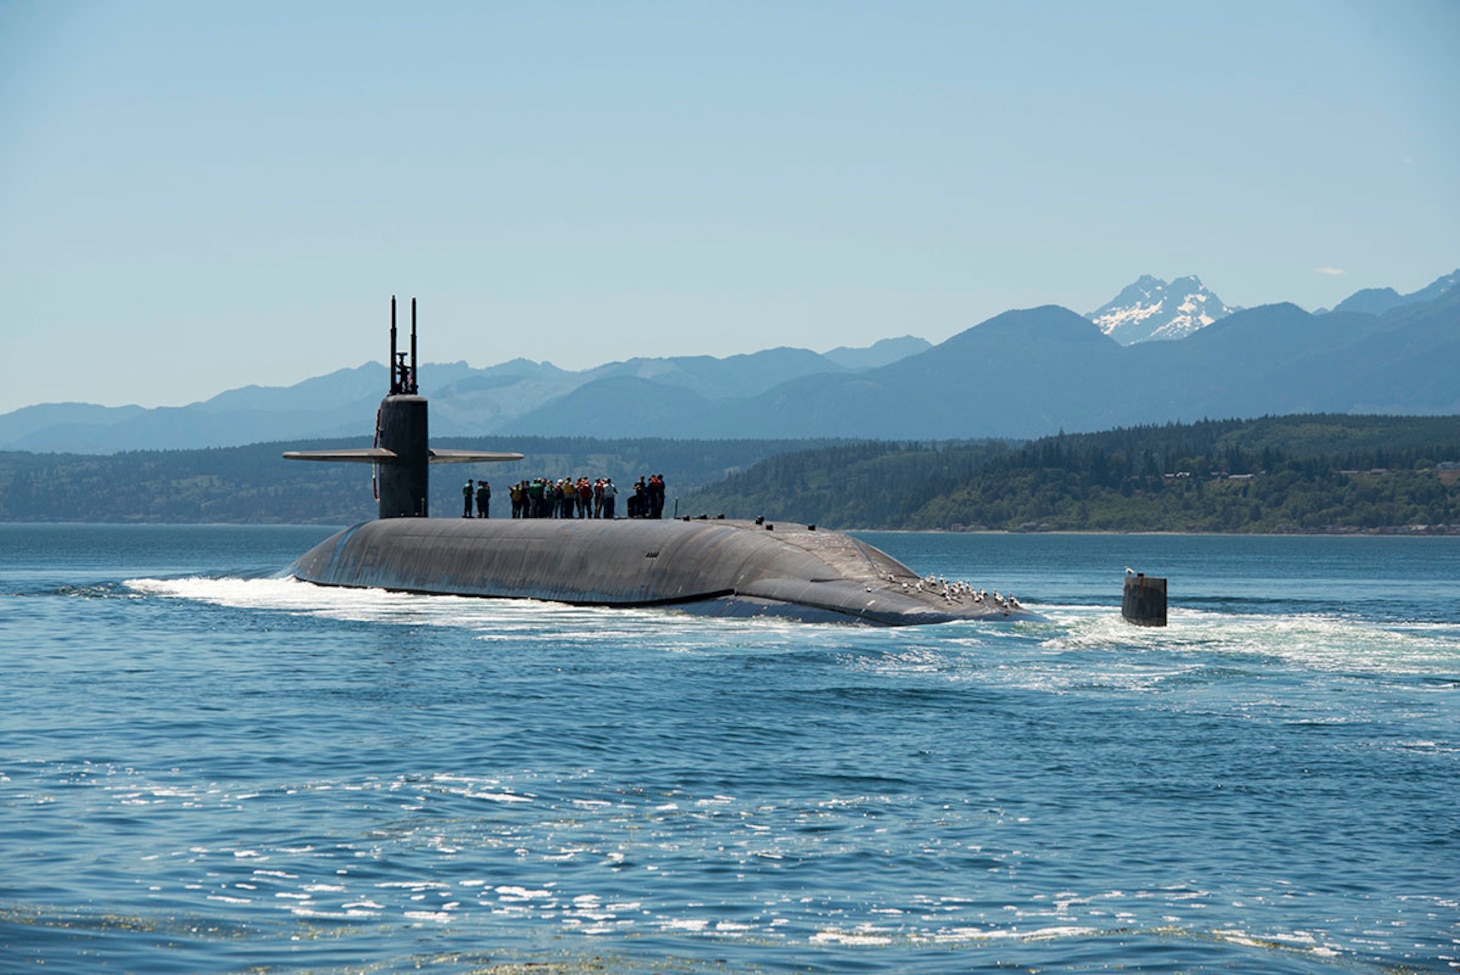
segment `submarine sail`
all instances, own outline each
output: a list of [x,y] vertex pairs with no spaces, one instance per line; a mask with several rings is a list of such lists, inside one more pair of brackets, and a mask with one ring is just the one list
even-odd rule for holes
[[419,394],[417,378],[416,300],[412,298],[409,361],[405,352],[397,350],[396,299],[392,295],[390,335],[390,387],[377,412],[375,443],[371,448],[284,452],[285,459],[298,460],[370,463],[375,465],[379,519],[428,516],[429,464],[513,461],[524,458],[520,453],[429,449],[427,400]]

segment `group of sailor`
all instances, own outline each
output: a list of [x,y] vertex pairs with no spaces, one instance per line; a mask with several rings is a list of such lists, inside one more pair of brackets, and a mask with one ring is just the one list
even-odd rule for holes
[[642,477],[634,484],[632,493],[627,502],[627,515],[631,518],[661,519],[665,503],[665,482],[662,474],[654,474],[646,478]]
[[[616,499],[620,491],[609,476],[591,479],[585,477],[552,479],[540,477],[522,480],[512,485],[510,491],[511,518],[610,519],[616,518]],[[635,484],[627,505],[627,517],[661,519],[664,506],[665,491],[663,475],[642,476]],[[468,480],[463,488],[463,517],[472,517],[474,500],[477,517],[489,517],[491,489],[487,480]]]
[[[589,478],[582,476],[555,479],[540,477],[521,480],[510,487],[511,518],[594,519],[615,519],[619,488],[610,477]],[[634,485],[628,501],[626,515],[631,518],[661,518],[664,505],[664,480],[662,475],[656,474],[640,478]],[[488,508],[482,503],[480,491],[485,487],[488,499],[491,492],[484,479],[477,493],[479,517],[487,517]],[[470,517],[471,480],[463,490],[465,501],[464,517]]]
[[475,482],[469,478],[462,489],[463,499],[463,518],[473,518],[473,499],[476,504],[476,517],[489,518],[491,491],[489,483],[485,478]]
[[613,518],[617,489],[610,478],[601,477],[591,481],[586,477],[553,479],[540,477],[518,481],[510,486],[511,518]]

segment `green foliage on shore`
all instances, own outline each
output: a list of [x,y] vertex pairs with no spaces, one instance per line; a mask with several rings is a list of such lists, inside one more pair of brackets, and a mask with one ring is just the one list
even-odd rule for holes
[[[283,450],[370,446],[367,440],[276,443],[202,450],[134,451],[108,455],[43,454],[0,451],[0,521],[45,522],[162,523],[349,524],[376,517],[370,464],[285,461]],[[513,438],[444,438],[432,442],[436,447],[522,452],[526,459],[511,463],[434,466],[431,481],[431,511],[438,516],[460,512],[462,483],[468,478],[488,478],[494,487],[493,514],[508,514],[507,485],[522,478],[609,475],[625,491],[638,476],[661,472],[678,495],[692,486],[718,480],[777,452],[822,446],[828,441],[737,440],[733,441],[607,440],[580,438],[517,437]]]
[[1127,428],[1099,433],[1048,437],[1021,445],[998,442],[935,444],[861,443],[779,455],[685,499],[685,511],[816,523],[839,528],[1263,532],[1375,530],[1413,526],[1460,526],[1460,486],[1445,465],[1460,462],[1460,418],[1309,415]]
[[[1020,444],[998,441],[925,444],[888,442],[615,440],[535,438],[441,440],[437,447],[522,451],[521,463],[434,467],[431,505],[437,516],[459,512],[461,481],[486,476],[495,487],[494,514],[506,515],[506,485],[527,476],[612,476],[624,492],[637,476],[662,472],[670,486],[671,513],[718,515],[814,523],[831,528],[1272,532],[1287,531],[1357,531],[1460,524],[1460,417],[1307,415],[1127,428],[1091,434],[1059,435]],[[209,450],[128,452],[102,456],[0,452],[0,521],[349,524],[375,516],[369,465],[287,462],[281,450],[365,445],[332,442],[257,445]]]

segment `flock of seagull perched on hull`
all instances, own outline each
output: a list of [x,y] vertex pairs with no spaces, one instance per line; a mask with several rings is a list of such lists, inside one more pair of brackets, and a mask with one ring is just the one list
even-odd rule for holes
[[[963,581],[956,580],[950,583],[944,577],[928,575],[910,585],[906,580],[902,584],[902,591],[907,592],[929,592],[941,596],[950,603],[961,604],[966,596],[973,603],[993,604],[1007,614],[1025,608],[1012,594],[1001,594],[996,590],[992,593]],[[895,577],[889,574],[888,582],[896,582]]]

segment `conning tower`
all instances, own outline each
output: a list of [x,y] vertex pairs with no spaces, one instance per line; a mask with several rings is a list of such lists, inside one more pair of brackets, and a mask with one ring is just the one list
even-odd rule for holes
[[394,454],[394,459],[378,467],[376,476],[380,518],[426,516],[428,512],[429,476],[428,445],[429,441],[427,400],[419,395],[416,374],[416,299],[412,297],[409,362],[405,352],[397,351],[396,301],[392,295],[390,335],[390,387],[378,410],[374,444]]
[[520,460],[524,455],[517,453],[430,449],[427,400],[419,394],[417,366],[416,299],[411,298],[411,329],[409,354],[398,350],[396,299],[392,295],[390,334],[390,385],[377,413],[374,447],[361,449],[284,452],[285,459],[367,463],[376,465],[375,479],[379,519],[428,516],[429,465],[441,463],[471,463]]

